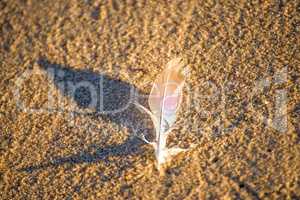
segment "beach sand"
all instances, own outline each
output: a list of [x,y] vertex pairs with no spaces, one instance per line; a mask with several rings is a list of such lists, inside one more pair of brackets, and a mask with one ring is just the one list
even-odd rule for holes
[[[101,1],[95,0],[65,1],[1,0],[0,5],[0,95],[0,199],[300,199],[300,72],[299,1],[183,1]],[[138,138],[144,133],[149,140],[153,140],[153,127],[149,121],[149,117],[138,111],[131,101],[137,99],[147,107],[147,97],[154,81],[170,60],[177,57],[182,57],[187,74],[182,105],[178,112],[176,127],[168,139],[168,145],[190,148],[187,152],[181,153],[171,159],[165,167],[163,175],[158,172],[153,148]]]

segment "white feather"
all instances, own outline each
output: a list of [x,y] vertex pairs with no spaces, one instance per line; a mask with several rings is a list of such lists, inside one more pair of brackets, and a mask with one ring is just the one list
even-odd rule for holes
[[154,142],[149,142],[143,135],[143,140],[153,146],[155,150],[155,154],[157,161],[157,165],[160,170],[161,165],[168,161],[170,157],[179,153],[186,150],[178,148],[166,148],[167,138],[176,120],[176,113],[181,104],[182,98],[182,90],[184,83],[184,76],[182,73],[183,64],[179,58],[175,58],[168,63],[166,68],[158,77],[154,83],[148,100],[149,104],[150,110],[146,108],[138,103],[134,103],[140,110],[146,113],[150,116],[155,128],[156,138]]

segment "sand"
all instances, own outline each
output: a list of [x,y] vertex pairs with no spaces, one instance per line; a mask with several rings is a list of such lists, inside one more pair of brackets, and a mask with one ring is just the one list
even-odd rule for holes
[[[1,0],[0,5],[0,92],[0,199],[300,199],[300,74],[299,1],[179,1],[100,1],[96,0],[74,1]],[[169,60],[180,56],[189,72],[186,79],[183,104],[179,111],[175,129],[169,138],[168,145],[190,148],[187,152],[175,156],[165,167],[163,176],[157,170],[153,148],[138,138],[143,132],[149,140],[153,139],[153,128],[147,116],[137,110],[130,100],[138,91],[139,101],[145,105],[153,82]],[[88,91],[102,91],[94,93]]]

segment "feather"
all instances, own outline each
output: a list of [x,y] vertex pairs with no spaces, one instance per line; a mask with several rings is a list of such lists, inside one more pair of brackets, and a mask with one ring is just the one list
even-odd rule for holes
[[182,99],[182,90],[184,83],[185,76],[182,73],[183,64],[180,58],[176,58],[169,61],[164,71],[159,75],[154,83],[151,91],[149,97],[148,102],[150,110],[146,108],[138,103],[135,103],[140,110],[148,114],[151,118],[155,128],[155,134],[156,134],[154,142],[150,142],[143,137],[143,140],[153,146],[155,150],[155,155],[157,160],[157,164],[158,168],[168,160],[170,156],[174,155],[185,150],[178,148],[172,148],[170,149],[166,147],[167,139],[168,134],[172,131],[172,127],[176,120],[176,113],[180,106]]

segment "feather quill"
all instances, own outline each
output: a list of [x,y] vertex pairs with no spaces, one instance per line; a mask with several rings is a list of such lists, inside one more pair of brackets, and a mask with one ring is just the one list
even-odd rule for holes
[[155,134],[156,134],[154,142],[150,142],[143,137],[142,139],[149,144],[153,145],[155,150],[155,154],[157,161],[157,165],[159,169],[165,162],[169,160],[170,156],[178,154],[180,152],[184,151],[184,149],[176,148],[168,148],[166,147],[168,135],[172,129],[172,127],[176,120],[176,113],[180,106],[182,99],[182,90],[184,83],[185,77],[182,72],[183,64],[180,58],[175,58],[168,62],[167,66],[164,70],[157,78],[154,83],[151,91],[149,97],[148,102],[150,110],[146,108],[138,103],[135,103],[139,109],[148,114],[151,118],[153,122],[155,129]]

